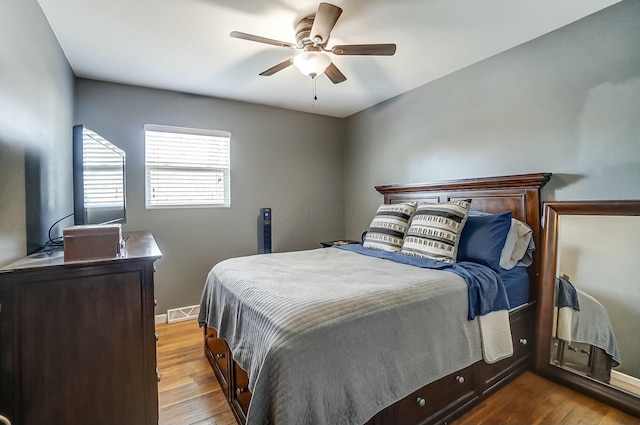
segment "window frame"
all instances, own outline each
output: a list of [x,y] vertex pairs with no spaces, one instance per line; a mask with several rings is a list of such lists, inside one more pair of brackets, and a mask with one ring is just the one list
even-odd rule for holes
[[[144,151],[145,209],[183,209],[187,208],[191,209],[204,208],[231,208],[231,133],[228,131],[194,128],[149,124],[144,124]],[[228,156],[228,163],[224,166],[211,166],[204,169],[209,170],[223,170],[226,180],[224,184],[225,191],[224,196],[224,202],[220,203],[203,203],[154,205],[150,203],[150,196],[151,191],[149,173],[150,164],[149,166],[147,132],[173,133],[188,136],[208,136],[217,138],[226,139]],[[192,167],[182,166],[183,169],[202,169],[202,167]]]

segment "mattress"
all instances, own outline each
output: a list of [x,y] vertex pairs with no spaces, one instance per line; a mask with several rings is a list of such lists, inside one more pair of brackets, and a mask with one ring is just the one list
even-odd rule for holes
[[[230,259],[217,264],[209,274],[202,299],[199,322],[218,330],[219,336],[226,340],[238,364],[249,373],[249,389],[252,393],[246,425],[287,424],[361,424],[377,412],[428,383],[480,360],[488,346],[499,345],[506,339],[512,354],[508,317],[504,309],[468,321],[468,289],[463,277],[447,271],[416,267],[336,249],[313,250]],[[484,327],[483,322],[490,317],[505,319],[507,329]]]
[[518,266],[508,270],[501,270],[499,274],[505,288],[509,302],[510,308],[513,309],[522,305],[529,301],[529,276],[527,268]]

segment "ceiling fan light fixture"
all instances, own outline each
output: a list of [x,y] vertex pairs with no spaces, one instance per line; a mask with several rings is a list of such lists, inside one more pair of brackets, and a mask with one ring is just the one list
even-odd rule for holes
[[299,69],[301,73],[307,76],[311,76],[313,78],[323,73],[331,63],[331,58],[325,53],[314,51],[304,52],[294,57],[293,60],[294,65]]

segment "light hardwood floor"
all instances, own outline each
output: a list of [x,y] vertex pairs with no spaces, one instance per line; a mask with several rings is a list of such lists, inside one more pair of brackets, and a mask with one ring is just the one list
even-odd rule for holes
[[[171,324],[158,324],[155,329],[160,338],[158,342],[158,367],[162,377],[159,386],[160,425],[236,425],[235,421],[203,352],[203,334],[194,320]],[[640,424],[640,419],[626,414],[610,406],[545,379],[531,372],[526,372],[454,422],[455,425],[472,424],[518,424]]]
[[159,411],[159,425],[235,425],[236,421],[215,378],[209,364],[204,355],[202,331],[195,320],[170,324],[156,324],[156,332],[159,337],[157,346],[158,368],[161,375],[161,380],[158,385]]

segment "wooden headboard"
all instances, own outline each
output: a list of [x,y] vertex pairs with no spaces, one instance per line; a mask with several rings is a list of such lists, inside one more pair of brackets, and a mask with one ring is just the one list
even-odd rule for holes
[[455,180],[421,184],[376,186],[376,189],[384,196],[384,203],[394,203],[410,201],[427,202],[442,202],[451,200],[472,199],[471,209],[492,213],[500,213],[512,211],[513,217],[526,223],[531,227],[536,248],[532,265],[528,268],[530,279],[530,301],[537,301],[540,283],[541,217],[540,190],[551,177],[551,173],[539,173],[516,175]]

